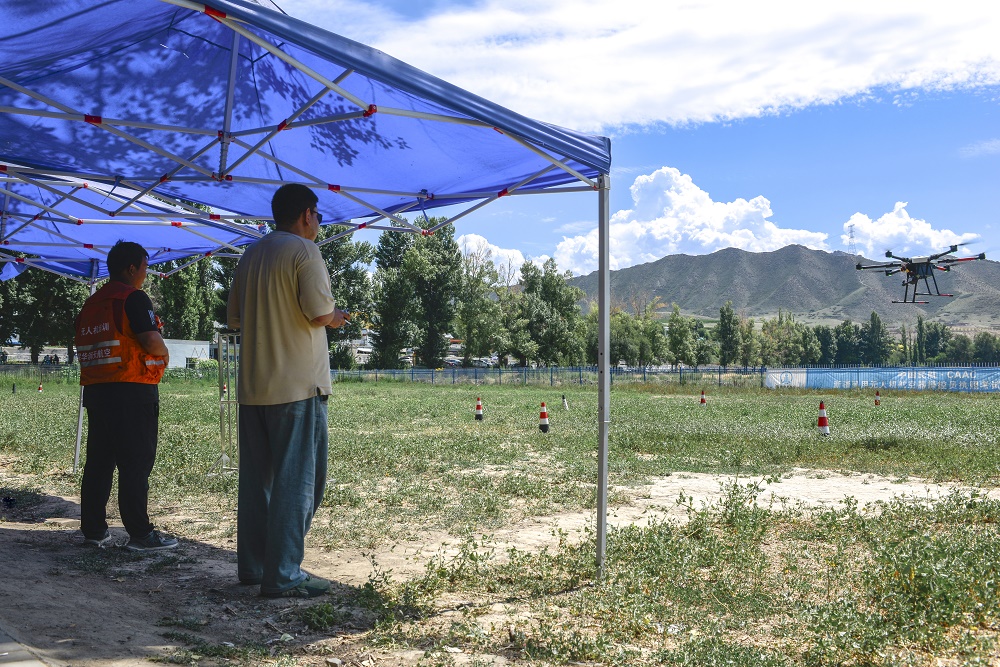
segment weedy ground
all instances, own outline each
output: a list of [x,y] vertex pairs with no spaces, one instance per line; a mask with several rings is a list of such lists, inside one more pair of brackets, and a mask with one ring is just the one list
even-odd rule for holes
[[[419,664],[806,665],[885,665],[1000,664],[1000,502],[974,489],[1000,486],[1000,395],[884,392],[876,410],[870,391],[775,391],[708,387],[708,405],[699,405],[700,386],[615,387],[611,401],[610,460],[611,506],[629,502],[628,488],[683,471],[731,475],[718,502],[706,505],[678,498],[682,516],[610,531],[603,572],[594,571],[595,535],[558,533],[546,549],[528,550],[500,546],[491,535],[529,518],[594,509],[596,502],[597,395],[594,388],[338,383],[330,409],[330,483],[309,537],[310,548],[348,545],[372,552],[431,533],[450,533],[462,546],[430,558],[422,574],[400,577],[374,560],[368,582],[330,600],[309,601],[295,611],[302,625],[319,636],[347,626],[364,629],[364,645],[378,651],[419,651]],[[212,382],[167,380],[161,387],[160,453],[150,484],[158,515],[173,510],[178,519],[166,528],[188,539],[222,540],[235,534],[235,476],[205,474],[220,456],[218,390]],[[71,472],[78,388],[69,382],[0,397],[0,491],[23,506],[40,493],[76,494],[81,474]],[[795,468],[870,473],[886,477],[960,483],[967,488],[937,500],[898,499],[863,510],[850,497],[834,508],[757,503],[762,488],[748,476],[779,478]],[[259,651],[253,637],[237,648],[204,642],[179,620],[163,636],[189,646],[175,654],[176,661],[227,664],[317,664],[293,645],[278,654]],[[816,428],[818,401],[825,401],[833,434],[821,438]],[[537,429],[539,405],[546,402],[552,429],[545,435]],[[477,396],[483,400],[485,420],[472,420]]]

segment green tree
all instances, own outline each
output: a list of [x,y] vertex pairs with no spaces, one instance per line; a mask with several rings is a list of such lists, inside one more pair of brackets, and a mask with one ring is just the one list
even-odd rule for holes
[[67,347],[67,361],[71,362],[73,358],[74,322],[88,295],[88,289],[79,282],[32,267],[8,282],[15,284],[5,286],[4,321],[10,318],[9,324],[3,324],[4,328],[16,334],[22,346],[29,348],[31,363],[37,363],[40,352],[45,346],[60,345]]
[[331,291],[336,303],[336,307],[351,313],[350,319],[341,327],[327,330],[331,368],[348,369],[357,366],[350,341],[360,339],[365,325],[370,319],[372,295],[371,281],[366,267],[374,260],[375,248],[367,241],[355,242],[349,234],[340,235],[347,227],[339,225],[321,227],[317,242],[331,278]]
[[582,326],[579,302],[583,296],[583,291],[568,284],[571,273],[559,273],[555,260],[549,258],[542,267],[526,261],[521,268],[521,280],[520,319],[526,320],[528,333],[537,350],[535,359],[545,364],[575,364],[583,360],[585,327]]
[[456,333],[463,341],[463,366],[470,366],[474,357],[484,357],[507,346],[507,335],[503,325],[503,314],[498,296],[500,288],[500,279],[490,248],[484,243],[477,248],[467,248],[462,257],[462,276],[459,295],[459,303],[456,315]]
[[739,360],[744,368],[756,367],[762,363],[760,352],[761,345],[760,338],[756,330],[754,319],[750,318],[741,317],[740,321],[741,341]]
[[888,363],[893,347],[892,339],[887,329],[876,312],[873,311],[868,322],[862,325],[860,337],[863,361],[871,366],[880,366]]
[[[454,226],[448,225],[431,234],[419,237],[405,255],[402,270],[413,289],[417,305],[415,319],[418,329],[415,345],[415,356],[425,365],[432,368],[442,366],[449,347],[449,340],[454,329],[457,301],[461,283],[461,254],[454,237]],[[429,227],[444,220],[443,218],[432,218],[424,222]]]
[[945,324],[938,322],[928,322],[924,324],[924,337],[925,359],[929,361],[942,362],[946,361],[946,352],[949,343],[952,337],[952,332]]
[[816,325],[813,330],[819,344],[820,354],[818,361],[819,364],[830,365],[834,364],[837,356],[837,339],[833,328],[825,325]]
[[372,354],[369,361],[374,368],[393,369],[402,367],[400,356],[403,349],[412,345],[417,332],[417,325],[415,319],[417,308],[414,286],[409,277],[402,269],[405,255],[414,243],[413,235],[401,232],[385,231],[380,236],[375,252],[376,271],[374,278],[372,316]]
[[732,301],[727,301],[720,311],[720,319],[715,331],[719,346],[719,363],[723,366],[728,366],[737,361],[740,355],[741,339],[740,321],[733,308]]
[[184,262],[172,261],[157,265],[155,270],[168,275],[164,277],[152,276],[147,280],[147,289],[157,311],[164,323],[163,334],[166,339],[203,340],[212,338],[213,324],[217,297],[210,260],[205,259],[175,271]]
[[697,350],[691,321],[680,314],[679,305],[674,304],[667,325],[667,337],[669,349],[674,358],[676,365],[681,363],[693,366],[697,363]]
[[963,334],[958,334],[951,337],[948,343],[945,353],[945,359],[947,363],[962,364],[972,364],[974,357],[974,352],[973,341],[967,336]]
[[850,320],[845,320],[834,329],[836,341],[836,359],[835,363],[848,365],[861,363],[861,328]]
[[922,316],[918,314],[917,323],[917,327],[915,345],[915,359],[916,363],[923,364],[926,360],[926,330],[924,320]]
[[[761,331],[761,356],[764,364],[768,366],[780,365],[785,366],[795,366],[811,362],[808,360],[815,354],[818,359],[818,344],[814,336],[810,338],[804,334],[805,326],[795,321],[791,313],[786,313],[780,310],[776,318],[763,321]],[[807,342],[810,346],[809,351],[803,346]]]
[[996,336],[988,332],[983,331],[976,334],[973,340],[973,359],[975,363],[982,364],[995,364],[1000,363],[1000,339]]

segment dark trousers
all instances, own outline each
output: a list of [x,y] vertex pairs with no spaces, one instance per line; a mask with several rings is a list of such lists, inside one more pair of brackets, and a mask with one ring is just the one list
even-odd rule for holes
[[87,407],[88,431],[85,464],[81,489],[81,530],[86,538],[100,538],[107,529],[106,510],[112,487],[114,470],[118,468],[118,505],[123,524],[131,537],[140,538],[149,534],[153,527],[148,515],[148,480],[156,457],[159,403],[147,403],[112,407]]

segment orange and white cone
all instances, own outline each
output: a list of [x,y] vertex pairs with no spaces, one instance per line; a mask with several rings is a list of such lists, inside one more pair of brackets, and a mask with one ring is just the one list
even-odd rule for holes
[[548,415],[545,403],[541,403],[541,408],[539,420],[539,428],[541,432],[546,433],[549,431],[549,424]]
[[880,407],[880,393],[877,389],[875,397],[875,401],[874,403],[876,407]]
[[706,406],[708,404],[707,403],[704,390],[701,391],[700,405],[702,406]]
[[483,410],[481,400],[481,398],[477,397],[475,412],[475,420],[479,420],[479,421],[483,420]]
[[42,393],[43,392],[43,388],[41,380],[38,387],[38,393]]
[[821,435],[829,435],[830,433],[826,411],[824,403],[822,400],[819,406],[818,428]]

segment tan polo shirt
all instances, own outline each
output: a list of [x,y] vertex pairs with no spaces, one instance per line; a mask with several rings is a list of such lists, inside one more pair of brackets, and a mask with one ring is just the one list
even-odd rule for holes
[[302,400],[320,394],[327,395],[332,393],[326,327],[312,325],[310,320],[333,312],[335,305],[331,292],[330,277],[317,245],[312,241],[287,232],[273,231],[246,249],[238,264],[227,304],[227,320],[229,328],[240,329],[240,346],[238,400],[243,405],[274,405]]

